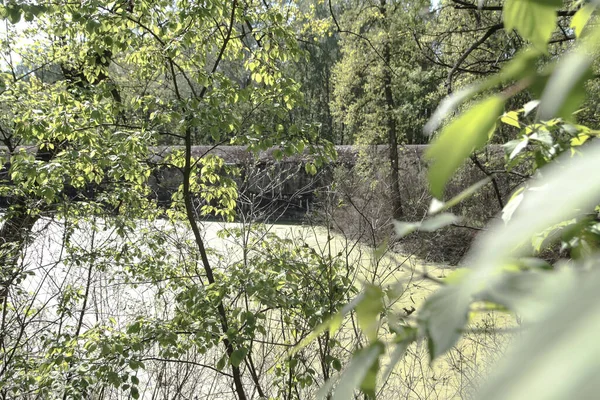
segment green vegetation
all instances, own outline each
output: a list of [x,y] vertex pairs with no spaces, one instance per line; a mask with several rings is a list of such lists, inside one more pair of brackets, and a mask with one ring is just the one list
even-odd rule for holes
[[[0,140],[2,144],[0,179],[0,399],[216,398],[231,399],[471,398],[592,398],[597,391],[598,270],[596,254],[600,243],[598,159],[597,58],[600,35],[595,1],[527,0],[482,1],[321,0],[273,1],[258,0],[33,2],[13,0],[0,4],[5,26],[0,33]],[[326,171],[332,184],[303,196],[302,187],[287,202],[313,201],[301,227],[272,226],[281,212],[264,204],[277,201],[283,185],[292,185],[300,167],[310,176]],[[166,174],[176,174],[178,186],[166,203],[150,190]],[[356,166],[336,165],[336,144],[360,146]],[[224,145],[244,146],[244,162],[228,163],[214,151]],[[294,159],[298,168],[279,171],[256,160],[268,150],[274,162]],[[429,166],[408,165],[402,154],[414,150]],[[450,251],[460,268],[423,259],[444,259]],[[403,147],[426,143],[428,148]]]

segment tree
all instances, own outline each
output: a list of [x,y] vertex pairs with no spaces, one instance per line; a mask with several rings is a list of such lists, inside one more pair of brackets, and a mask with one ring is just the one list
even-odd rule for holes
[[331,102],[333,94],[332,70],[340,55],[339,50],[340,34],[335,30],[330,16],[329,3],[321,1],[296,1],[290,7],[293,18],[290,18],[290,24],[299,42],[299,46],[305,53],[307,57],[302,57],[289,66],[289,72],[301,86],[304,99],[304,105],[293,110],[294,120],[318,125],[320,136],[336,144],[346,144],[343,135],[335,129],[331,108]]
[[390,190],[392,194],[394,217],[402,216],[402,203],[399,185],[398,158],[398,145],[402,143],[411,144],[422,143],[427,140],[420,132],[418,127],[424,123],[433,109],[440,75],[420,54],[415,38],[422,35],[426,20],[422,12],[427,7],[425,3],[381,2],[359,2],[345,11],[335,22],[339,31],[343,33],[341,51],[343,55],[333,71],[334,88],[333,111],[339,128],[352,144],[367,145],[386,143],[389,147]]
[[[458,0],[441,1],[434,11],[431,23],[426,32],[419,40],[427,58],[431,62],[445,67],[447,74],[445,85],[447,92],[450,93],[480,77],[496,73],[521,49],[528,46],[522,35],[510,25],[506,30],[502,20],[502,12],[504,1],[487,2],[481,6],[473,2]],[[552,35],[547,47],[549,52],[554,56],[562,53],[571,46],[574,37],[570,31],[571,18],[575,12],[575,3],[567,0],[557,13],[559,19],[555,25],[546,24],[541,30]],[[541,47],[546,45],[543,40],[536,37],[536,45]]]

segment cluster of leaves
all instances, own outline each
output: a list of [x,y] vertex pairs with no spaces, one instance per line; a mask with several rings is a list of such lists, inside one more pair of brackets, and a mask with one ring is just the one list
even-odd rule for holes
[[[24,18],[40,33],[23,57],[26,74],[19,76],[14,68],[0,77],[0,138],[9,149],[2,160],[0,194],[12,204],[4,216],[2,262],[0,297],[3,309],[0,388],[9,397],[31,392],[44,396],[81,397],[109,386],[137,397],[142,354],[158,348],[158,355],[167,359],[181,357],[192,349],[202,355],[224,343],[215,365],[222,372],[252,366],[261,344],[280,339],[281,348],[299,345],[290,355],[283,351],[270,363],[279,396],[293,396],[341,370],[342,350],[336,335],[346,315],[355,315],[367,341],[343,372],[323,386],[324,397],[335,386],[334,399],[350,398],[357,387],[373,398],[380,382],[386,380],[410,343],[427,339],[432,358],[439,357],[459,339],[475,301],[487,300],[519,313],[534,331],[544,329],[536,323],[558,314],[558,300],[550,297],[562,283],[564,299],[577,298],[576,311],[551,323],[577,327],[572,338],[594,347],[588,328],[598,317],[587,315],[594,298],[594,252],[598,241],[593,176],[598,151],[591,140],[598,132],[576,124],[573,114],[581,104],[581,89],[588,78],[600,33],[592,24],[596,3],[581,4],[571,22],[579,44],[571,53],[539,70],[538,65],[546,62],[560,1],[517,0],[504,2],[504,26],[532,43],[489,79],[471,84],[443,102],[425,129],[431,135],[460,106],[466,110],[446,124],[428,151],[431,191],[436,198],[427,221],[397,225],[399,235],[416,230],[431,231],[457,220],[446,211],[489,181],[481,182],[443,203],[444,186],[471,153],[491,141],[498,119],[519,130],[515,139],[506,144],[508,168],[528,168],[539,177],[516,192],[504,211],[506,223],[483,236],[467,262],[476,268],[451,280],[419,310],[418,319],[396,317],[392,306],[403,293],[401,284],[383,288],[371,284],[347,307],[339,309],[354,291],[351,268],[338,257],[324,257],[307,246],[297,247],[257,226],[224,234],[243,243],[241,258],[205,249],[196,222],[199,216],[216,215],[232,220],[236,202],[235,170],[216,157],[192,157],[191,142],[243,144],[256,153],[274,147],[275,159],[307,151],[316,158],[304,166],[310,174],[334,155],[333,147],[313,125],[296,120],[295,108],[305,100],[298,84],[286,74],[303,54],[288,20],[294,8],[283,3],[209,1],[198,3],[162,1],[59,3],[42,6],[11,1],[0,7],[0,15],[14,24]],[[411,143],[424,139],[418,128],[439,94],[439,71],[425,64],[414,67],[419,50],[404,37],[421,34],[426,21],[416,3],[405,9],[401,3],[383,1],[376,7],[348,8],[341,22],[365,35],[347,40],[335,77],[334,115],[364,143],[379,143],[384,139],[383,118],[390,139],[402,128]],[[88,252],[79,250],[72,230],[65,233],[66,265],[123,276],[130,285],[147,278],[169,303],[162,318],[141,316],[122,331],[111,321],[84,325],[89,285],[67,284],[57,295],[57,322],[42,324],[42,305],[18,286],[32,273],[17,263],[35,223],[46,214],[79,228],[90,221],[93,232],[101,225],[87,216],[102,216],[124,244]],[[176,229],[139,229],[144,219],[154,222],[161,213],[148,198],[151,146],[158,143],[185,144],[184,150],[172,152],[161,164],[182,171],[184,182],[166,214],[170,224],[196,227],[195,240],[170,240]],[[559,235],[581,271],[519,256],[539,251]],[[547,366],[535,370],[537,377],[556,376],[563,343],[553,336],[555,351],[546,354]],[[527,89],[541,102],[506,114],[505,107]],[[496,384],[522,394],[521,379]],[[543,344],[529,339],[527,354],[538,356]],[[333,25],[315,21],[314,32],[329,32]],[[528,366],[524,363],[502,369],[508,375]],[[41,356],[28,359],[23,342]],[[577,394],[573,379],[563,389]],[[45,328],[49,332],[37,341],[34,333]],[[11,237],[10,226],[27,231]],[[381,369],[388,349],[392,361]],[[325,1],[310,10],[324,12]],[[315,353],[323,371],[315,371]],[[568,363],[583,372],[587,365]],[[262,377],[251,376],[257,389]],[[437,53],[452,53],[441,45]],[[12,53],[8,40],[2,49]],[[307,347],[315,338],[320,346]],[[207,255],[216,261],[211,269]]]
[[[342,347],[334,335],[318,335],[324,347],[307,348],[291,357],[287,357],[287,349],[300,341],[315,327],[338,311],[338,307],[348,301],[355,293],[352,268],[343,263],[341,256],[325,257],[306,244],[299,243],[295,240],[281,238],[270,232],[267,226],[254,225],[243,228],[229,228],[218,233],[221,239],[238,244],[212,254],[220,260],[215,283],[203,285],[193,276],[194,266],[188,265],[171,271],[173,282],[166,294],[173,295],[173,317],[168,320],[158,320],[139,316],[127,329],[128,339],[135,343],[144,343],[147,350],[156,344],[159,348],[158,356],[167,359],[178,359],[192,349],[199,354],[208,354],[218,348],[225,335],[232,347],[232,353],[219,352],[214,367],[219,371],[257,361],[264,350],[264,343],[275,343],[273,357],[258,362],[266,363],[269,374],[264,378],[265,390],[298,393],[310,390],[315,384],[320,383],[322,374],[315,371],[312,359],[319,356],[322,367],[332,371],[341,369]],[[152,268],[157,272],[166,270],[149,265],[145,260],[138,263],[136,277],[151,276],[157,279],[153,272],[141,268]],[[226,311],[227,330],[223,332],[223,319],[218,310],[219,304],[227,304]],[[164,291],[156,296],[165,296]]]
[[105,387],[110,387],[127,392],[134,398],[139,398],[138,385],[140,381],[136,372],[145,367],[140,357],[143,346],[132,335],[121,332],[115,327],[116,322],[114,320],[106,325],[99,325],[81,334],[77,334],[67,326],[61,334],[50,331],[43,332],[32,341],[30,350],[34,351],[34,346],[42,346],[47,350],[42,354],[30,355],[18,353],[10,360],[12,365],[20,365],[19,369],[13,368],[3,375],[2,384],[3,392],[14,398],[26,397],[30,392],[35,392],[47,398],[81,398],[100,391]]

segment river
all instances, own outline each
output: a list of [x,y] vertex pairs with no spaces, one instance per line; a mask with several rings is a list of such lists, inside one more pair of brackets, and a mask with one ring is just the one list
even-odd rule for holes
[[[197,260],[190,258],[190,249],[196,248],[189,230],[183,225],[175,225],[163,220],[150,223],[139,221],[135,229],[123,238],[114,226],[108,226],[102,221],[97,221],[96,228],[86,222],[73,229],[66,229],[63,222],[46,219],[37,223],[35,239],[28,247],[21,264],[28,277],[20,284],[28,294],[19,296],[18,309],[24,315],[32,315],[29,323],[33,332],[72,332],[83,312],[81,334],[100,324],[117,333],[138,317],[167,319],[172,316],[176,304],[168,288],[174,289],[173,271],[180,267],[181,273],[202,268]],[[319,226],[295,225],[246,225],[238,223],[202,222],[201,229],[213,267],[226,273],[227,266],[242,258],[241,233],[263,235],[272,234],[301,246],[309,246],[324,258],[336,258],[354,266],[353,282],[359,289],[365,282],[377,284],[401,282],[405,293],[394,306],[399,315],[417,309],[436,286],[423,275],[444,277],[447,272],[446,266],[428,265],[410,257],[364,246]],[[183,385],[181,365],[148,361],[146,371],[138,373],[143,398],[166,398],[169,385]],[[230,379],[212,371],[201,368],[195,372],[200,379],[186,380],[186,385],[191,385],[186,391],[195,393],[198,398],[213,398],[215,387],[227,392]],[[188,351],[183,358],[184,362],[215,366],[219,358],[215,352],[203,354]],[[439,374],[439,368],[424,375],[411,370],[400,371],[405,382],[420,379],[416,386],[429,387],[431,375]],[[259,361],[265,377],[278,361],[280,355],[272,354]],[[426,353],[424,347],[417,347],[410,358],[412,363],[426,364]],[[161,275],[161,267],[176,266],[171,272]],[[169,384],[165,380],[161,374],[168,374]],[[212,380],[210,385],[202,383],[207,379]],[[67,310],[59,315],[58,310]],[[136,253],[136,246],[142,252]],[[224,394],[220,398],[230,398]]]

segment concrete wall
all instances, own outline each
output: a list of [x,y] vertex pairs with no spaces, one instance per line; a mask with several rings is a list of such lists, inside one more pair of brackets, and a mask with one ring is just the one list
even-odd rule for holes
[[[251,213],[260,218],[272,220],[279,218],[297,220],[316,208],[322,199],[317,194],[331,192],[335,174],[338,186],[334,190],[338,192],[360,192],[360,186],[370,184],[370,182],[358,179],[355,170],[360,159],[364,161],[360,168],[365,169],[364,160],[369,160],[373,178],[385,182],[388,165],[388,146],[370,146],[361,148],[352,146],[336,146],[337,159],[319,169],[316,175],[308,174],[303,167],[315,157],[307,153],[275,160],[272,149],[255,154],[248,152],[244,146],[193,146],[192,151],[193,157],[201,157],[210,154],[223,158],[226,164],[240,167],[241,175],[235,178],[240,190],[239,207],[245,211]],[[428,195],[426,172],[427,165],[423,158],[427,146],[423,145],[399,146],[399,162],[402,196],[405,200],[407,208],[407,215],[418,215],[427,207]],[[149,181],[154,198],[161,204],[166,206],[170,203],[172,194],[176,191],[182,180],[182,173],[175,168],[164,166],[153,171]],[[455,193],[479,179],[485,176],[472,165],[464,170],[449,188],[449,194]],[[172,146],[151,148],[151,161],[158,165],[171,152],[184,149],[183,147]],[[502,149],[498,146],[491,146],[484,152],[483,161],[502,160]],[[381,186],[376,195],[385,200],[387,188]],[[12,200],[8,198],[0,198],[0,207],[7,207]],[[26,147],[27,151],[36,152],[35,147]],[[368,153],[368,157],[359,157],[359,153]],[[348,171],[347,175],[339,174],[340,170]],[[6,167],[2,172],[7,173]],[[92,187],[90,193],[94,192]]]
[[[348,177],[342,177],[338,184],[363,185],[350,176],[357,165],[360,152],[369,153],[365,159],[371,160],[371,167],[379,180],[385,180],[388,166],[387,146],[372,146],[359,148],[352,146],[336,146],[338,158],[322,168],[314,176],[307,173],[304,168],[305,163],[314,158],[309,154],[296,155],[276,161],[272,155],[273,150],[252,154],[243,147],[237,146],[224,146],[213,148],[206,146],[195,146],[192,153],[196,157],[212,154],[223,158],[226,164],[238,166],[241,170],[241,176],[235,178],[240,189],[240,207],[260,213],[263,217],[291,219],[299,219],[318,205],[317,193],[331,190],[335,169],[349,171]],[[419,215],[428,205],[428,185],[426,176],[427,164],[424,159],[425,145],[399,146],[399,164],[402,194],[406,201],[407,214]],[[163,204],[168,204],[171,195],[181,182],[181,173],[173,169],[162,169],[154,172],[150,184],[158,200]],[[467,163],[468,165],[448,188],[449,196],[486,176],[471,163]],[[480,157],[482,162],[503,161],[502,147],[492,145]],[[154,148],[153,160],[158,162],[177,147]],[[385,190],[381,190],[381,196],[385,197]]]

